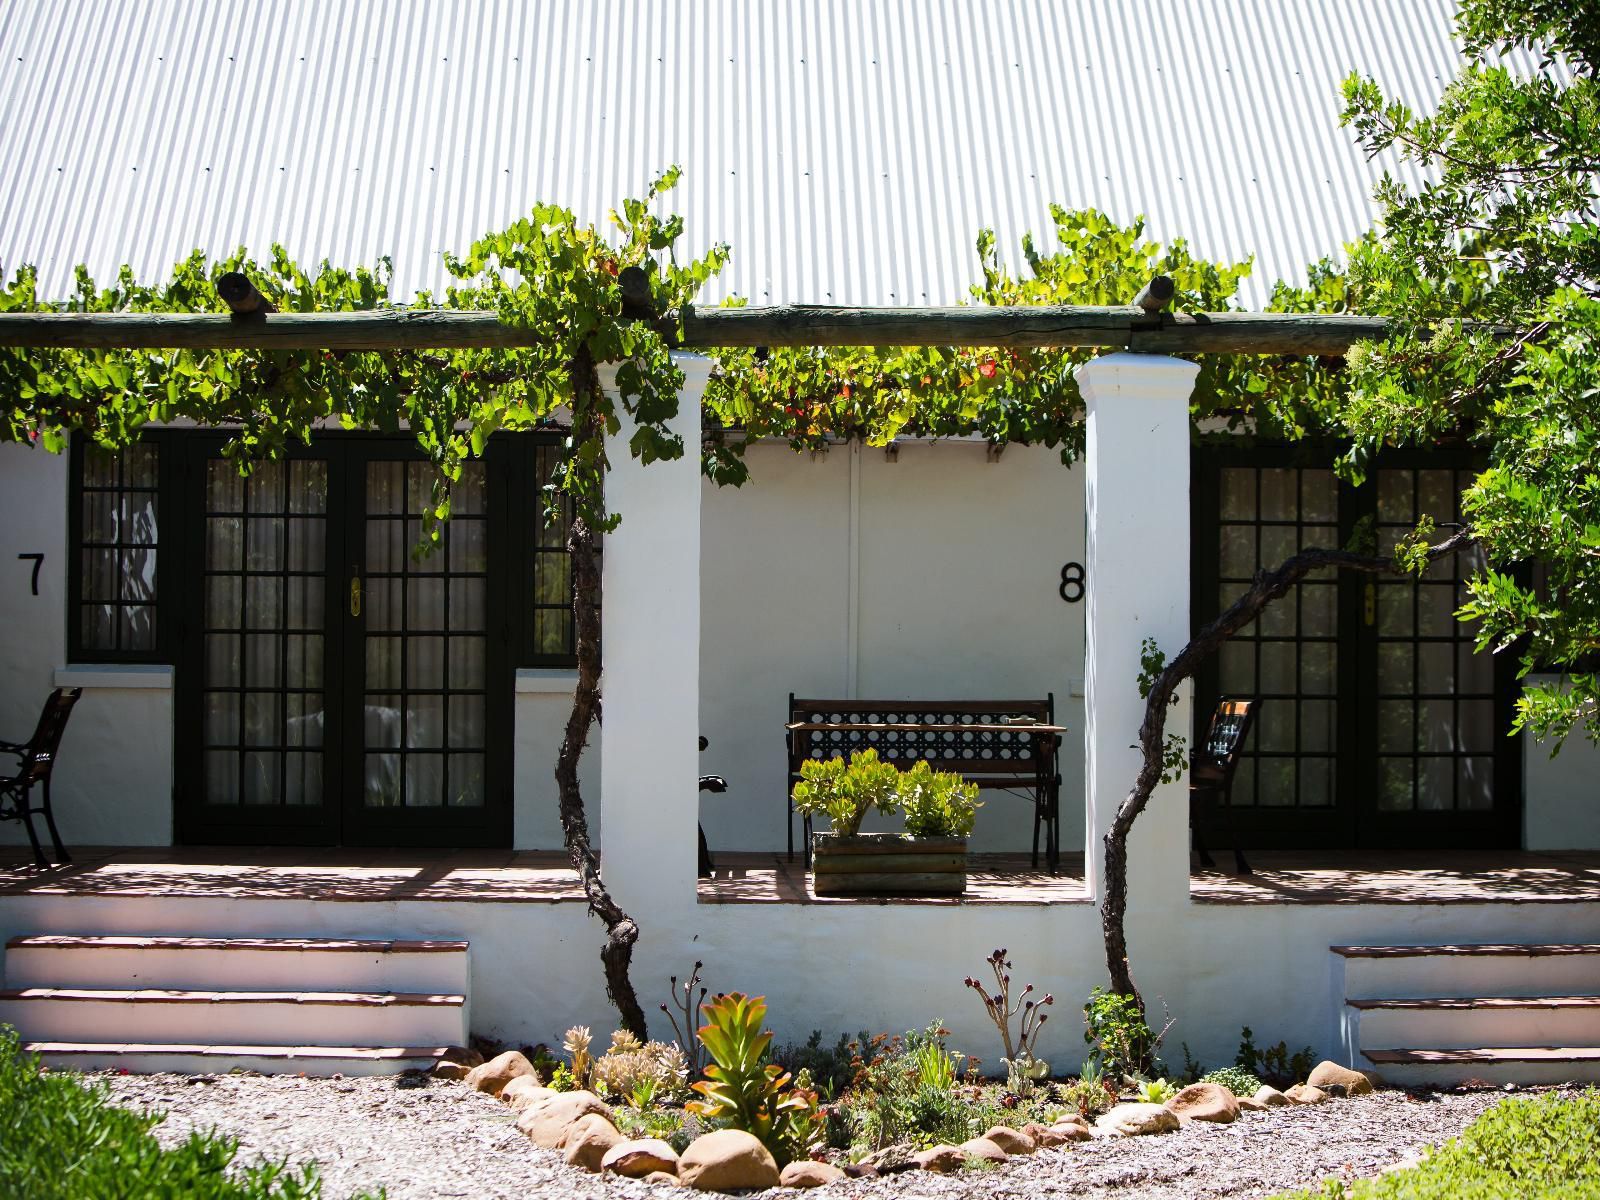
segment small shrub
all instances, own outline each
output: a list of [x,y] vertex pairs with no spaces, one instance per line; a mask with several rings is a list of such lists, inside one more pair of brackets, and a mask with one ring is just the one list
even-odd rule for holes
[[1450,1140],[1417,1165],[1349,1184],[1330,1179],[1317,1188],[1283,1194],[1277,1200],[1508,1200],[1597,1200],[1600,1188],[1600,1092],[1591,1088],[1575,1096],[1555,1093],[1504,1100],[1477,1118],[1458,1138]]
[[1281,1089],[1304,1080],[1313,1068],[1316,1060],[1312,1048],[1307,1046],[1291,1055],[1284,1040],[1264,1049],[1258,1049],[1253,1042],[1253,1031],[1247,1026],[1241,1030],[1241,1041],[1236,1060],[1238,1066]]
[[694,1139],[712,1128],[709,1124],[697,1116],[682,1109],[657,1107],[644,1109],[634,1108],[613,1109],[613,1120],[619,1131],[629,1138],[658,1138],[665,1141],[681,1154]]
[[1138,1099],[1144,1103],[1162,1105],[1178,1093],[1178,1086],[1165,1078],[1141,1081],[1138,1088]]
[[563,1041],[563,1049],[568,1053],[570,1061],[570,1074],[577,1088],[586,1089],[590,1087],[593,1058],[591,1054],[592,1035],[589,1027],[575,1026],[566,1031]]
[[0,1025],[0,1109],[5,1129],[0,1138],[0,1195],[9,1200],[103,1200],[107,1197],[195,1197],[201,1200],[316,1200],[322,1191],[315,1163],[292,1169],[283,1161],[237,1166],[238,1140],[211,1133],[193,1132],[178,1145],[164,1150],[150,1132],[166,1118],[161,1113],[132,1111],[112,1104],[104,1084],[85,1085],[73,1074],[41,1071],[37,1056],[20,1054],[16,1031]]
[[717,997],[701,1007],[707,1022],[699,1031],[701,1041],[714,1062],[706,1068],[706,1079],[691,1085],[703,1097],[684,1106],[695,1115],[751,1133],[767,1147],[781,1166],[806,1155],[817,1138],[819,1122],[815,1093],[801,1087],[790,1087],[791,1076],[767,1058],[772,1034],[761,1029],[767,1006],[762,998],[733,993]]
[[1253,1074],[1240,1066],[1221,1068],[1204,1075],[1200,1081],[1220,1084],[1238,1097],[1252,1097],[1263,1085],[1263,1081]]
[[1132,996],[1112,993],[1096,985],[1084,1007],[1085,1030],[1084,1039],[1091,1047],[1106,1073],[1114,1079],[1137,1076],[1152,1062],[1158,1039],[1145,1020]]
[[[1034,1081],[1048,1076],[1048,1064],[1041,1064],[1034,1054],[1037,1040],[1048,1017],[1042,1009],[1053,1004],[1053,995],[1047,994],[1037,1001],[1029,998],[1034,989],[1032,984],[1026,984],[1014,1004],[1011,1000],[1011,971],[1014,965],[1006,958],[1007,950],[999,947],[986,960],[996,980],[996,991],[991,995],[978,979],[968,976],[964,984],[978,993],[988,1015],[1001,1036],[1005,1052],[1001,1060],[1007,1069],[1008,1080],[1021,1095],[1030,1090]],[[1011,1022],[1019,1013],[1021,1017],[1015,1039],[1012,1034]]]
[[970,835],[975,825],[977,810],[981,805],[978,799],[978,788],[954,773],[933,770],[927,762],[918,762],[900,777],[897,791],[898,801],[904,813],[906,830],[914,838],[963,838]]
[[[846,1035],[840,1034],[836,1043],[830,1047],[823,1046],[821,1031],[817,1030],[804,1043],[787,1045],[773,1052],[774,1061],[792,1074],[798,1075],[802,1070],[809,1072],[821,1097],[830,1101],[850,1084],[854,1077],[856,1069],[853,1045]],[[858,1035],[859,1044],[866,1045],[872,1040],[865,1030]]]
[[592,1065],[592,1082],[597,1091],[608,1096],[631,1096],[636,1089],[648,1085],[650,1099],[674,1100],[681,1097],[688,1087],[688,1066],[682,1050],[675,1044],[654,1041],[642,1044],[627,1030],[618,1030],[613,1034],[611,1048]]
[[794,785],[792,797],[795,810],[808,817],[827,816],[834,834],[856,835],[867,812],[874,808],[885,813],[893,811],[897,799],[900,771],[894,764],[881,761],[875,748],[854,752],[847,765],[843,759],[808,760],[801,764],[801,780]]
[[1056,1086],[1056,1092],[1060,1100],[1068,1109],[1086,1117],[1092,1117],[1109,1110],[1117,1101],[1116,1086],[1105,1076],[1098,1063],[1092,1059],[1085,1063],[1078,1078]]

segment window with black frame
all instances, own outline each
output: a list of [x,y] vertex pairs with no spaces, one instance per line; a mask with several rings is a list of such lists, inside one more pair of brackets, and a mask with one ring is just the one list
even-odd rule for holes
[[160,625],[157,604],[161,475],[161,451],[159,445],[145,441],[115,453],[79,440],[72,453],[73,490],[72,549],[69,572],[70,614],[69,656],[78,661],[152,661],[160,654]]

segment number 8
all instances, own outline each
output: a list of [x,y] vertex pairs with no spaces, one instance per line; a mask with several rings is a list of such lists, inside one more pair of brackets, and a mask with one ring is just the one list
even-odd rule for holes
[[[1059,593],[1061,599],[1068,603],[1076,603],[1081,601],[1085,593],[1084,568],[1079,562],[1069,562],[1062,567],[1061,571]],[[1069,588],[1076,589],[1069,595]]]

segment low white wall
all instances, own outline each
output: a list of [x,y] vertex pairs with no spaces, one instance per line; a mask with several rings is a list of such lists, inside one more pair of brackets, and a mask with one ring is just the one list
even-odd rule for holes
[[[1525,735],[1523,739],[1524,788],[1524,847],[1530,850],[1600,850],[1600,746],[1580,731],[1569,737],[1553,758],[1548,745]],[[1529,682],[1544,682],[1553,677],[1532,676]]]
[[[666,915],[641,914],[633,977],[654,1036],[672,1036],[657,1006],[668,998],[668,975],[684,976],[698,958],[708,987],[766,995],[777,1042],[801,1041],[815,1028],[830,1042],[840,1033],[899,1032],[940,1019],[952,1030],[952,1043],[998,1071],[998,1038],[962,977],[985,975],[984,959],[996,946],[1008,947],[1018,988],[1026,981],[1056,997],[1040,1048],[1057,1071],[1074,1072],[1085,1056],[1080,1007],[1092,987],[1105,981],[1097,911],[1089,903],[1003,906],[831,905],[826,906],[698,905]],[[1237,906],[1190,904],[1130,918],[1131,963],[1153,1015],[1171,1019],[1164,1055],[1181,1066],[1184,1046],[1208,1067],[1232,1063],[1242,1025],[1251,1026],[1258,1045],[1287,1041],[1292,1051],[1308,1044],[1321,1056],[1336,1054],[1340,1008],[1331,945],[1369,942],[1424,943],[1588,940],[1600,919],[1600,904]],[[556,1045],[568,1025],[588,1024],[602,1042],[617,1020],[605,996],[599,955],[604,933],[580,903],[538,904],[66,897],[0,896],[0,941],[19,933],[69,932],[466,938],[471,944],[472,1029],[505,1041]]]

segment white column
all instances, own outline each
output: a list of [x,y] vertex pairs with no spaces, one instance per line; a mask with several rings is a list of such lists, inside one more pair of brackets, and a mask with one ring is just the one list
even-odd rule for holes
[[[1094,359],[1076,370],[1086,406],[1086,566],[1085,695],[1087,876],[1092,896],[1103,895],[1104,836],[1139,770],[1138,733],[1146,706],[1138,691],[1141,643],[1151,637],[1170,658],[1190,636],[1190,396],[1198,366],[1166,356],[1114,353]],[[1158,786],[1129,840],[1129,910],[1165,909],[1188,900],[1187,780]],[[1188,687],[1168,713],[1168,730],[1189,737],[1191,723]]]
[[674,356],[686,379],[670,429],[685,441],[682,458],[642,465],[627,451],[633,425],[624,414],[621,431],[607,442],[611,467],[605,483],[608,509],[622,518],[617,530],[604,539],[602,628],[601,847],[603,878],[620,905],[638,921],[647,938],[664,913],[680,913],[694,905],[697,863],[700,606],[701,400],[710,369],[710,361],[697,355]]

